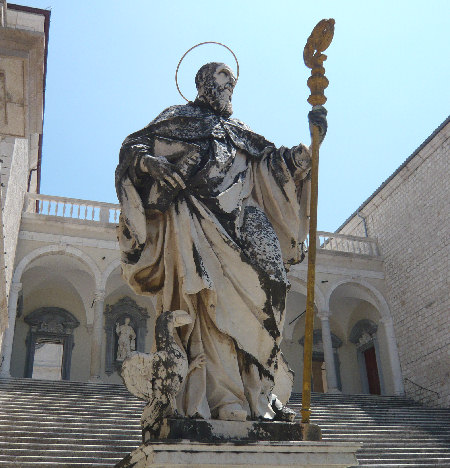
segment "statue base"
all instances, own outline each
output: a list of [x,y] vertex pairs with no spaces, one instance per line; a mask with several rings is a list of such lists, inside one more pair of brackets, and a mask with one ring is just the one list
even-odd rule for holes
[[319,426],[294,422],[268,421],[233,421],[167,418],[163,421],[159,438],[155,440],[150,440],[150,433],[144,429],[143,434],[146,440],[143,444],[118,463],[114,468],[184,468],[188,466],[203,468],[231,467],[236,468],[265,468],[269,467],[292,468],[312,467],[321,468],[341,468],[358,465],[355,454],[362,444],[356,443],[339,443],[321,442],[321,432]]
[[188,467],[205,468],[231,467],[236,468],[266,468],[270,467],[285,468],[304,468],[308,467],[321,468],[345,468],[358,465],[355,453],[360,447],[360,443],[341,443],[297,441],[287,442],[248,442],[206,443],[187,441],[151,441],[142,445],[115,466],[115,468],[184,468]]
[[237,441],[245,442],[250,441],[321,441],[321,431],[319,426],[312,424],[305,424],[297,422],[267,421],[238,421],[210,420],[183,418],[168,418],[163,420],[158,438],[152,437],[149,431],[144,426],[143,433],[143,443],[153,440],[159,441],[188,440],[207,443]]

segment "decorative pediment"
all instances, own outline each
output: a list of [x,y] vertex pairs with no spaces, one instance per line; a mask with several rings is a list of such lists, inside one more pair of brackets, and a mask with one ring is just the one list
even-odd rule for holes
[[34,332],[43,332],[55,334],[72,334],[74,329],[80,325],[80,323],[71,313],[64,309],[56,307],[42,307],[32,312],[25,317],[24,320],[31,328]]
[[349,340],[351,342],[358,346],[362,346],[373,341],[373,337],[377,331],[377,325],[372,321],[368,319],[364,319],[357,322],[353,327],[350,333]]

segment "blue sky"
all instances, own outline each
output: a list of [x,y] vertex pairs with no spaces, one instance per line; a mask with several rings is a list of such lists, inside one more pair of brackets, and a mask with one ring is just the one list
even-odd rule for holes
[[[312,29],[320,19],[333,17],[336,21],[335,38],[327,51],[326,72],[330,85],[326,91],[329,126],[328,135],[321,148],[319,186],[319,230],[334,231],[439,125],[449,114],[448,0],[398,0],[365,2],[348,0],[278,1],[230,0],[226,2],[198,0],[151,0],[107,1],[27,0],[26,5],[52,9],[48,61],[41,193],[117,203],[114,187],[114,172],[121,143],[128,134],[144,126],[169,105],[185,103],[175,88],[174,75],[176,66],[183,53],[196,43],[210,40],[224,42],[235,51],[240,63],[240,77],[233,98],[234,115],[278,145],[293,146],[301,142],[311,144],[306,116],[311,106],[306,102],[309,92],[306,83],[309,73],[302,60],[303,48]],[[195,98],[194,75],[199,66],[210,61],[223,61],[234,67],[232,55],[217,46],[203,46],[187,56],[180,69],[180,83],[183,93],[191,99]]]

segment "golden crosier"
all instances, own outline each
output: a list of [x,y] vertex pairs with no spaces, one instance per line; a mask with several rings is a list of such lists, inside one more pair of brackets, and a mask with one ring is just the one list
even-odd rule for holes
[[[319,152],[320,138],[318,126],[313,125],[312,131],[311,160],[311,180],[310,203],[309,236],[307,280],[307,293],[305,323],[305,332],[303,370],[302,409],[301,408],[302,422],[307,424],[310,422],[312,359],[314,316],[315,282],[316,252],[317,222],[318,180]],[[335,21],[332,19],[320,21],[313,30],[304,49],[304,61],[306,66],[312,69],[311,76],[306,83],[312,92],[307,101],[314,106],[323,105],[327,100],[323,93],[329,82],[324,75],[325,71],[323,64],[327,57],[322,52],[327,49],[333,38]]]
[[311,69],[311,76],[306,83],[312,92],[307,101],[312,105],[323,105],[327,99],[323,92],[329,83],[328,79],[324,76],[325,70],[323,63],[328,57],[321,53],[328,48],[332,41],[334,34],[334,29],[335,19],[323,19],[316,25],[308,39],[304,49],[303,56],[304,62],[307,67]]

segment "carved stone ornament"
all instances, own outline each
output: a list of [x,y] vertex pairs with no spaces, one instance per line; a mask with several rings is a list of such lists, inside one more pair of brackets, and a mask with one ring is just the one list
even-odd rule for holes
[[145,348],[145,339],[147,332],[147,320],[149,316],[146,309],[140,306],[128,296],[122,298],[113,305],[107,305],[104,315],[105,319],[106,344],[105,367],[105,374],[110,375],[121,368],[123,360],[134,351],[144,352]]
[[71,313],[64,309],[56,307],[42,307],[32,312],[23,319],[30,327],[27,339],[27,355],[25,377],[31,378],[33,373],[34,357],[35,352],[41,342],[51,342],[63,344],[63,356],[61,378],[64,380],[70,380],[70,375],[71,357],[74,344],[73,330],[81,324]]
[[377,325],[372,321],[368,319],[364,319],[357,322],[353,327],[350,333],[349,341],[353,343],[360,349],[369,347],[373,345],[374,336],[377,331]]

